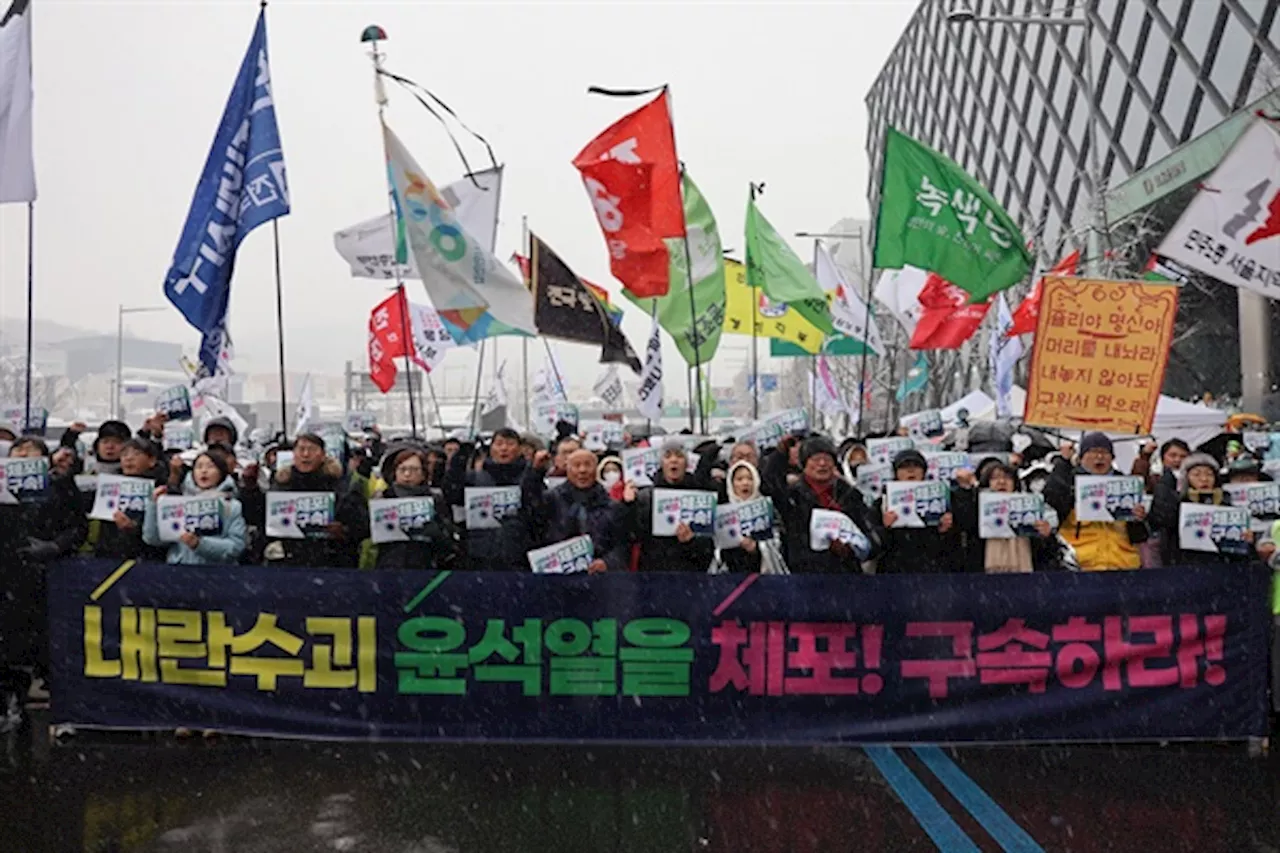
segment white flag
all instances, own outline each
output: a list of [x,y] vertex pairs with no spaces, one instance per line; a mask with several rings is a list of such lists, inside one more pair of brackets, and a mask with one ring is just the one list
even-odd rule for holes
[[28,0],[11,0],[0,4],[0,15],[0,203],[35,201],[36,193],[33,150],[32,117],[33,96],[31,54],[31,10]]
[[[386,280],[397,278],[395,258],[395,237],[392,226],[392,214],[386,213],[334,233],[335,248],[348,264],[353,277]],[[490,252],[495,251],[498,219],[498,203],[501,193],[502,167],[475,173],[443,188],[440,194],[449,205],[464,231],[483,241]],[[400,265],[399,278],[408,280],[420,278],[413,256],[409,254],[405,265]]]
[[816,279],[823,289],[831,294],[830,305],[830,315],[833,327],[840,333],[861,342],[878,356],[883,356],[885,351],[881,336],[867,305],[848,283],[843,273],[834,262],[825,247],[819,246],[816,255]]
[[224,417],[230,420],[235,426],[241,441],[245,441],[250,430],[249,425],[234,406],[227,403],[221,398],[216,395],[208,393],[198,393],[192,404],[193,412],[201,418],[201,435],[205,426],[215,418]]
[[455,342],[436,312],[431,307],[409,302],[410,330],[415,354],[412,359],[428,372],[433,371],[443,360],[448,351],[455,347]]
[[304,380],[295,414],[295,434],[303,432],[308,424],[314,418],[314,405],[311,375],[308,373]]
[[540,369],[534,372],[531,384],[531,393],[532,401],[537,405],[545,404],[553,401],[552,386],[553,383],[548,379],[548,371]]
[[1023,352],[1021,338],[1017,336],[1005,337],[1013,321],[1004,293],[1000,293],[997,304],[996,325],[991,334],[989,356],[991,373],[994,378],[998,418],[1011,418],[1011,394],[1014,377],[1014,369]]
[[851,409],[843,400],[838,387],[830,371],[826,356],[820,353],[815,360],[815,371],[810,377],[811,389],[817,409],[829,417],[834,418],[841,414],[849,413],[856,418],[856,412]]
[[389,175],[398,208],[401,212],[408,242],[430,302],[469,338],[477,339],[486,333],[482,325],[494,322],[531,335],[536,335],[533,298],[520,279],[460,225],[449,205],[391,130],[384,125],[384,139]]
[[640,385],[637,395],[637,407],[641,415],[647,419],[654,420],[661,419],[663,404],[663,376],[660,328],[656,315],[653,318],[651,334],[647,343],[645,361],[640,380]]
[[899,270],[884,270],[878,280],[874,289],[874,298],[885,306],[904,329],[909,337],[913,333],[923,309],[919,302],[918,297],[927,280],[928,272],[914,267],[906,266]]
[[1258,117],[1233,146],[1218,167],[1207,180],[1160,245],[1156,253],[1231,285],[1250,289],[1272,299],[1280,299],[1280,136],[1270,121]]
[[616,365],[610,365],[602,376],[598,379],[593,388],[593,392],[602,400],[609,409],[615,409],[619,407],[623,398],[623,385],[618,375]]
[[505,360],[499,367],[493,383],[487,394],[481,412],[483,416],[508,405],[508,400],[504,380]]

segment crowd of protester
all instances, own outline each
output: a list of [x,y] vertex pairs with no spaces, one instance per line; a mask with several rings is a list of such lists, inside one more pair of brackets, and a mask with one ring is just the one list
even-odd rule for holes
[[[820,433],[788,436],[763,455],[751,441],[711,437],[692,447],[682,435],[635,439],[626,433],[620,446],[588,449],[569,424],[558,424],[553,439],[501,429],[486,440],[385,440],[376,430],[349,438],[340,453],[306,428],[291,440],[252,448],[225,417],[205,423],[197,449],[162,451],[164,417],[156,415],[135,431],[122,421],[104,421],[87,447],[83,423],[66,430],[56,447],[0,422],[0,439],[11,457],[47,457],[51,475],[36,500],[0,503],[0,552],[6,556],[0,589],[9,604],[0,621],[0,703],[0,721],[34,676],[48,680],[47,646],[44,642],[44,566],[52,560],[79,555],[209,566],[244,564],[349,569],[530,571],[528,552],[583,535],[593,543],[589,572],[790,573],[989,573],[1122,570],[1198,563],[1270,560],[1276,548],[1269,532],[1248,533],[1248,555],[1185,554],[1178,545],[1180,503],[1230,504],[1224,484],[1269,480],[1258,458],[1233,441],[1216,457],[1176,440],[1143,446],[1129,473],[1143,476],[1151,507],[1138,506],[1129,522],[1080,521],[1076,517],[1074,480],[1081,475],[1120,476],[1112,443],[1103,433],[1086,433],[1077,445],[1014,447],[1007,438],[970,455],[975,464],[954,474],[948,509],[935,526],[898,527],[896,512],[858,486],[857,471],[869,458],[865,442],[849,438],[839,445]],[[726,548],[681,522],[672,536],[654,534],[654,489],[712,491],[722,505],[769,499],[773,529]],[[1025,537],[983,539],[979,532],[980,491],[1039,491],[1052,512]],[[276,538],[267,535],[266,496],[271,491],[332,493],[334,513],[322,537]],[[163,542],[157,523],[157,500],[164,495],[201,495],[222,498],[222,522],[216,534],[183,533],[177,542]],[[369,501],[383,497],[428,499],[435,512],[413,541],[372,543]],[[94,500],[92,474],[116,474],[152,482],[142,519],[116,511],[110,520],[87,518]],[[467,529],[462,507],[468,487],[519,487],[520,507],[486,529]],[[810,534],[811,518],[818,509],[841,513],[861,535],[817,547]],[[630,446],[660,447],[659,466],[645,486],[625,477],[620,452]],[[920,449],[905,449],[891,459],[894,481],[923,481],[930,465]],[[936,449],[970,442],[966,427],[932,443]]]

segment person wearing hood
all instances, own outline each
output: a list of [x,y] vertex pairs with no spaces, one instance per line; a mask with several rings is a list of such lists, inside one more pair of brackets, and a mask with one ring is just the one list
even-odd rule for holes
[[376,496],[380,498],[429,498],[432,502],[436,517],[426,525],[422,539],[402,542],[384,542],[377,545],[376,569],[451,570],[460,559],[457,542],[453,534],[447,504],[440,490],[431,486],[428,480],[429,465],[427,452],[417,447],[403,447],[388,453],[382,465],[382,478],[388,485]]
[[625,487],[621,460],[616,456],[611,455],[601,458],[597,465],[597,479],[612,500],[621,501]]
[[1089,432],[1082,437],[1077,462],[1070,459],[1070,446],[1065,444],[1043,491],[1046,503],[1055,510],[1062,521],[1059,533],[1075,552],[1082,571],[1130,570],[1142,567],[1139,547],[1148,537],[1145,507],[1140,503],[1134,508],[1135,522],[1079,522],[1075,514],[1075,478],[1079,475],[1108,476],[1125,476],[1113,467],[1114,453],[1112,441],[1102,432]]
[[[158,487],[147,505],[143,525],[143,541],[151,547],[167,547],[166,562],[170,564],[195,565],[236,565],[246,548],[247,535],[241,502],[235,497],[237,485],[222,454],[206,451],[199,454],[193,461],[190,472],[177,490],[164,486]],[[178,491],[184,496],[204,496],[220,498],[223,502],[220,532],[216,535],[199,535],[190,531],[182,533],[179,542],[166,543],[160,539],[157,499],[173,491]]]
[[[1223,490],[1221,471],[1217,459],[1207,453],[1197,452],[1186,456],[1181,465],[1184,483],[1179,493],[1163,482],[1158,485],[1153,499],[1149,521],[1151,529],[1160,533],[1164,565],[1170,567],[1183,566],[1209,562],[1234,563],[1248,562],[1254,559],[1253,548],[1245,555],[1216,554],[1181,549],[1179,538],[1182,504],[1191,503],[1220,506],[1231,506],[1231,496]],[[1246,530],[1245,538],[1252,546],[1254,535],[1253,530]]]
[[[773,516],[773,527],[769,538],[759,540],[745,536],[737,548],[718,548],[717,567],[725,572],[740,573],[788,574],[782,554],[778,515],[771,500],[767,503]],[[727,477],[727,497],[721,504],[737,505],[762,498],[760,475],[752,463],[742,458],[730,466]]]
[[[884,550],[877,564],[877,574],[938,574],[956,572],[959,542],[953,527],[955,518],[951,512],[944,513],[938,527],[892,527],[899,518],[894,511],[886,508],[882,497],[876,504],[875,511],[883,525],[882,535]],[[927,478],[928,463],[921,451],[911,449],[898,452],[892,463],[894,480],[901,482],[922,482]]]
[[702,483],[689,473],[687,453],[679,439],[668,439],[661,447],[660,467],[653,477],[653,486],[638,490],[630,482],[624,492],[623,499],[631,513],[630,524],[640,545],[639,571],[691,572],[708,572],[714,557],[714,539],[704,536],[696,536],[691,528],[682,521],[677,528],[675,536],[654,536],[652,530],[653,497],[654,489],[705,490]]
[[270,491],[299,492],[332,492],[335,497],[334,521],[329,525],[327,538],[303,539],[268,539],[264,554],[267,564],[315,567],[354,568],[358,565],[361,541],[369,536],[367,504],[362,494],[353,490],[340,462],[326,454],[323,438],[313,433],[300,433],[293,443],[293,465],[277,470]]
[[239,439],[238,431],[233,421],[225,416],[220,416],[209,420],[205,425],[203,431],[203,441],[208,447],[217,444],[234,449]]
[[[783,554],[786,565],[792,574],[820,573],[824,574],[861,573],[863,561],[873,558],[881,549],[879,531],[858,489],[837,475],[837,450],[831,441],[817,435],[805,441],[800,447],[801,479],[789,488],[780,499],[774,498],[782,519],[783,532]],[[816,550],[811,547],[810,530],[813,512],[820,509],[842,513],[851,520],[867,539],[869,550],[861,554],[845,542],[833,541],[827,550]]]
[[[72,554],[86,535],[87,526],[73,479],[52,473],[44,492],[23,503],[0,502],[0,554],[4,555],[3,568],[0,572],[0,677],[0,731],[7,721],[18,722],[31,680],[27,669],[34,667],[38,677],[47,677],[48,656],[45,570],[48,562]],[[19,436],[8,451],[11,458],[49,457],[48,447],[40,438]]]
[[[530,467],[520,452],[520,436],[514,429],[502,428],[495,432],[487,454],[478,469],[468,470],[474,449],[471,445],[464,445],[450,456],[444,482],[444,496],[452,508],[465,506],[465,488],[481,488],[525,486],[525,476]],[[499,529],[466,530],[465,541],[468,567],[477,570],[494,569],[502,558],[502,540]]]
[[19,434],[17,427],[12,423],[4,421],[0,421],[0,441],[14,442],[17,438]]
[[[594,557],[588,569],[591,574],[625,571],[628,562],[629,542],[626,508],[611,498],[599,480],[599,466],[592,451],[581,448],[570,454],[566,467],[566,482],[547,490],[544,478],[540,476],[527,495],[516,525],[503,527],[508,553],[507,562],[513,566],[520,560],[526,560],[526,552],[580,536],[588,536],[592,541]],[[535,460],[545,469],[549,462],[545,452],[540,452]],[[536,465],[533,472],[541,473]]]
[[[93,552],[96,557],[124,560],[165,561],[167,548],[149,546],[143,539],[142,524],[116,509],[112,521],[96,521],[96,530],[91,530],[90,539],[96,538]],[[121,452],[119,472],[121,476],[150,480],[153,486],[164,486],[169,478],[168,468],[159,461],[160,451],[154,443],[147,439],[135,437],[126,441]]]

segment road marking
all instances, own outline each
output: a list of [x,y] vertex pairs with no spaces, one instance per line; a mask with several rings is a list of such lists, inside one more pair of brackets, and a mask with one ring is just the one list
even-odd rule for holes
[[864,750],[898,797],[937,846],[941,853],[980,853],[980,849],[975,844],[891,748],[883,746],[865,746]]
[[1044,853],[1043,849],[975,782],[939,748],[935,746],[913,747],[916,754],[960,803],[1001,846],[1008,853]]

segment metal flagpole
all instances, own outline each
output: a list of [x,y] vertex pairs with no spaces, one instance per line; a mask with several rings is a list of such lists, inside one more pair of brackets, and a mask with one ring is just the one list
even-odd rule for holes
[[863,332],[862,350],[858,390],[859,397],[858,404],[858,415],[856,435],[862,438],[863,413],[866,397],[864,386],[867,380],[866,375],[869,348],[868,344],[871,316],[871,294],[870,279],[865,266],[865,241],[861,229],[859,229],[859,274],[862,279],[863,290],[862,295],[865,310]]
[[[749,246],[746,256],[747,266],[748,288],[752,298],[752,387],[753,395],[752,404],[753,420],[759,420],[759,392],[760,381],[758,369],[758,307],[759,297],[750,279],[750,269]],[[750,183],[750,200],[754,202],[756,195],[756,187],[755,183]]]
[[694,386],[693,375],[691,371],[691,366],[686,364],[686,370],[687,392],[689,396],[689,428],[691,433],[695,431],[694,412],[694,408],[696,404],[694,398]]
[[25,390],[25,417],[21,432],[26,432],[31,422],[31,398],[33,347],[34,269],[34,200],[27,203],[28,211],[28,236],[26,341]]
[[473,400],[473,408],[471,416],[471,430],[473,438],[477,436],[479,432],[479,397],[484,359],[486,339],[481,339],[479,349],[479,354]]
[[280,394],[281,431],[283,435],[288,436],[287,404],[285,356],[285,347],[283,335],[283,304],[280,247],[277,218],[272,220],[274,252],[274,266],[276,290],[277,333],[278,341],[278,362]]
[[[531,430],[529,380],[528,357],[528,337],[524,335],[521,339],[522,367],[522,380],[524,419],[525,428]],[[528,226],[528,218],[526,214],[522,218],[522,236],[521,240],[522,250],[526,252],[526,260],[531,274],[525,277],[525,284],[528,289],[531,285],[532,261],[530,250],[530,234]]]
[[[816,424],[816,387],[818,379],[817,370],[817,355],[811,355],[810,362],[809,403],[809,420],[811,424]],[[817,273],[819,245],[820,241],[816,238],[814,239],[813,264],[815,278]],[[825,341],[821,347],[825,350]]]
[[[424,371],[427,386],[437,418],[437,425],[443,436],[444,430],[444,425],[443,418],[437,396],[434,387],[430,371]],[[429,438],[429,424],[424,410],[424,438]]]
[[[702,337],[699,330],[695,295],[691,253],[686,222],[683,240],[690,311],[690,327],[692,331],[692,343],[695,360],[695,383],[697,395],[698,428],[702,433],[706,432],[706,416],[702,404],[702,381],[700,351]],[[679,171],[681,184],[680,191],[683,206],[683,183],[685,172],[684,164],[680,163]],[[691,401],[690,410],[690,431],[695,431],[693,416],[695,404]]]
[[547,357],[553,372],[556,378],[557,386],[561,397],[567,397],[567,391],[565,386],[556,361],[550,348],[549,341],[543,337],[544,346],[546,350]]
[[[416,437],[417,426],[416,409],[413,391],[413,362],[410,356],[410,349],[414,346],[412,336],[410,332],[409,308],[406,291],[396,263],[398,284],[397,291],[400,302],[401,330],[407,390],[411,423],[411,436]],[[394,228],[394,213],[392,223]]]

